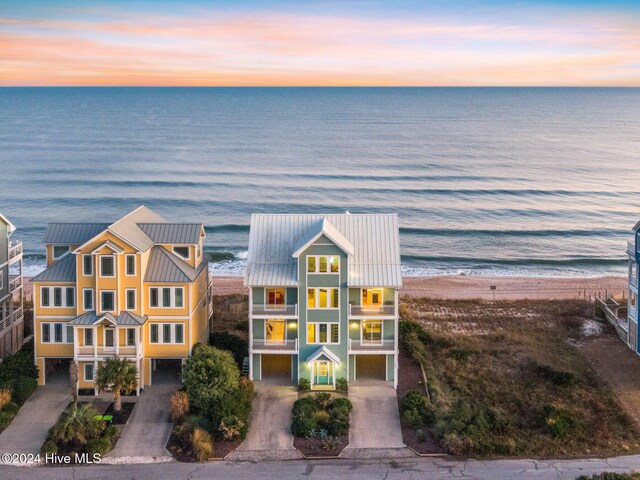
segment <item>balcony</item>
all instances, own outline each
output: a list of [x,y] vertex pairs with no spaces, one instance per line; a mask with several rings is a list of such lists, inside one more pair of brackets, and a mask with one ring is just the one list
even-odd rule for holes
[[117,356],[123,358],[129,358],[133,359],[138,358],[141,354],[140,346],[119,346],[117,352],[115,347],[91,346],[79,346],[75,345],[75,358],[85,360],[85,359],[106,358]]
[[252,313],[253,317],[287,317],[298,318],[298,304],[288,305],[260,305],[254,304],[252,307]]
[[395,340],[384,340],[376,342],[369,340],[349,339],[348,346],[349,353],[375,352],[386,353],[395,353]]
[[371,305],[353,305],[349,304],[349,316],[354,317],[372,317],[395,316],[396,312],[395,305],[383,305],[379,306]]
[[281,341],[258,339],[253,339],[252,344],[252,349],[254,352],[283,353],[298,353],[298,338],[294,339],[290,339]]
[[21,276],[17,276],[15,277],[10,277],[9,284],[9,293],[11,294],[17,290],[22,287],[23,281]]
[[15,262],[21,259],[22,257],[22,242],[12,242],[9,246],[8,259],[10,264]]

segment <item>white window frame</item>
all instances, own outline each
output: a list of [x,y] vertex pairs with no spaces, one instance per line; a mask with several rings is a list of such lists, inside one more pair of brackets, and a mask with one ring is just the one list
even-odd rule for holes
[[[307,295],[306,299],[307,305],[306,305],[308,310],[339,310],[341,303],[341,293],[339,287],[307,287]],[[327,299],[327,307],[322,307],[318,306],[320,302],[319,290],[324,289],[328,290]],[[316,306],[312,307],[309,306],[309,298],[308,294],[309,290],[315,290],[315,300]],[[333,297],[332,290],[338,290],[338,303],[337,307],[333,307],[329,306]]]
[[[175,245],[173,246],[172,247],[172,252],[179,258],[183,260],[191,260],[191,245]],[[186,257],[176,251],[176,248],[187,248],[187,255]]]
[[[149,288],[149,308],[170,309],[181,309],[185,308],[185,287],[175,287],[153,286]],[[176,290],[182,290],[182,306],[176,306],[176,300],[175,302],[176,294]],[[163,289],[170,289],[169,298],[169,306],[164,306],[164,296]],[[154,306],[151,303],[152,296],[151,292],[153,289],[157,289],[157,296],[158,304]]]
[[[94,382],[95,378],[95,374],[94,365],[93,363],[85,363],[84,366],[83,371],[84,381],[87,382]],[[90,377],[87,374],[87,367],[89,367],[91,372]]]
[[[93,310],[94,311],[96,310],[95,305],[95,292],[93,288],[83,288],[82,292],[82,302],[83,310],[89,311]],[[86,292],[90,292],[91,294],[91,304],[90,308],[87,308],[85,300],[85,296]]]
[[[83,254],[81,258],[82,258],[82,275],[85,276],[93,276],[94,272],[94,260],[93,255],[89,254]],[[91,266],[90,270],[92,270],[88,273],[85,272],[85,258],[87,258],[87,256],[90,260],[89,265]]]
[[[117,268],[115,255],[100,255],[99,258],[99,271],[100,269],[99,276],[102,278],[115,278],[117,274]],[[113,266],[113,275],[103,275],[103,260],[109,258],[112,260]]]
[[[286,319],[276,318],[269,318],[264,320],[264,344],[273,344],[277,345],[282,344],[286,344],[287,340],[287,323]],[[284,323],[284,339],[267,339],[267,323]]]
[[[52,256],[53,260],[55,260],[59,259],[69,252],[70,252],[71,249],[69,245],[53,245],[52,248]],[[56,248],[60,248],[62,247],[66,248],[66,251],[60,255],[56,256]]]
[[[186,328],[184,323],[159,322],[155,322],[150,324],[150,329],[149,333],[150,337],[150,343],[157,345],[185,345],[185,336]],[[182,342],[176,342],[176,328],[178,325],[182,325]],[[158,330],[158,341],[153,343],[152,339],[151,331],[155,325]],[[165,342],[164,332],[167,325],[169,326],[169,341]]]
[[[384,321],[379,319],[363,319],[360,323],[360,344],[365,345],[380,346],[384,344]],[[367,339],[365,344],[364,331],[364,326],[366,322],[380,322],[380,333],[381,337],[379,342],[374,342]]]
[[[96,341],[97,341],[94,334],[94,329],[92,328],[84,328],[83,331],[83,346],[94,346]],[[90,344],[87,343],[87,332],[90,331],[91,333],[91,340],[92,340]]]
[[[68,308],[72,308],[76,306],[76,288],[72,286],[67,286],[65,287],[64,288],[64,294],[65,306]],[[67,301],[69,299],[68,295],[68,291],[71,289],[73,292],[71,298],[73,303],[70,306]]]
[[[67,328],[69,327],[68,322],[41,322],[40,327],[40,339],[41,343],[46,344],[68,344],[73,343],[73,338],[69,341],[67,333],[68,332]],[[62,330],[62,334],[61,335],[62,341],[55,341],[55,331],[56,325],[60,325]],[[49,341],[45,341],[44,337],[44,333],[45,325],[47,325],[49,329]]]
[[[100,290],[99,292],[100,304],[100,312],[107,312],[112,313],[117,311],[117,298],[116,291],[114,290]],[[105,293],[109,293],[113,294],[113,310],[105,310],[103,307],[103,294]]]
[[[136,276],[137,270],[136,259],[136,255],[134,254],[125,254],[125,276],[127,276],[131,277]],[[128,273],[128,259],[133,256],[133,273]]]
[[[114,349],[115,351],[116,344],[118,340],[117,337],[117,329],[113,327],[103,327],[103,348],[108,349]],[[108,330],[113,332],[113,345],[111,346],[107,346],[107,341],[106,343],[107,336],[106,334]]]
[[[287,306],[287,287],[264,287],[264,310],[282,310],[282,308]],[[272,304],[268,303],[268,290],[284,290],[284,302],[282,305],[276,304]]]
[[[306,263],[305,268],[307,274],[332,275],[340,275],[340,255],[308,255],[306,258]],[[338,257],[338,271],[334,272],[331,271],[331,263],[329,259]],[[320,258],[326,258],[328,271],[326,272],[320,272]],[[309,258],[315,258],[315,271],[309,271]]]
[[[76,304],[76,291],[74,286],[65,285],[63,286],[40,286],[40,292],[39,297],[40,307],[45,309],[50,308],[62,309],[67,308],[75,308]],[[66,293],[69,288],[74,290],[73,295],[73,305],[66,304],[67,297]],[[55,289],[60,288],[61,301],[61,305],[55,305]],[[43,304],[43,293],[45,290],[48,291],[49,302],[48,306]]]
[[[133,288],[128,288],[126,289],[125,290],[125,310],[130,311],[134,311],[136,310],[137,302],[137,289]],[[134,304],[132,308],[129,308],[128,301],[128,296],[129,292],[133,292],[134,296]]]
[[[341,327],[340,322],[328,322],[307,322],[307,326],[305,330],[306,343],[310,345],[339,345],[341,342]],[[327,342],[319,342],[319,332],[320,328],[319,325],[327,325]],[[331,325],[338,325],[338,342],[331,342]],[[315,325],[315,336],[318,341],[313,342],[309,341],[308,328],[309,325]]]
[[[137,337],[136,328],[132,327],[130,327],[125,329],[125,342],[126,346],[135,346],[137,342]],[[130,331],[133,331],[133,335],[134,335],[133,339],[133,343],[129,343],[129,335]]]
[[[160,344],[160,332],[159,325],[161,324],[156,323],[152,323],[150,324],[149,333],[149,343],[152,344]],[[157,338],[154,342],[153,337],[153,330],[154,326],[156,329],[156,336]]]
[[[52,308],[52,304],[51,306],[52,301],[50,287],[46,286],[41,286],[40,289],[40,296],[39,294],[40,300],[40,307],[43,308]],[[48,302],[47,306],[43,304],[43,300],[44,294],[42,293],[46,290],[47,292]]]

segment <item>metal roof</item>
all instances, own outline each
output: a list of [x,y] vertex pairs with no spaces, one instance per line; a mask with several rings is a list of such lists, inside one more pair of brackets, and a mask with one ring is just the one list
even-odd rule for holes
[[373,287],[377,286],[398,287],[402,286],[398,218],[396,214],[336,214],[316,215],[294,214],[252,214],[245,284],[249,286],[297,286],[297,260],[292,257],[299,243],[317,236],[320,224],[327,225],[324,220],[352,245],[352,252],[349,256],[348,265],[348,285],[355,287]]
[[196,268],[192,267],[172,253],[169,252],[164,248],[160,246],[154,246],[151,251],[150,256],[145,275],[144,281],[156,283],[182,283],[194,281],[200,273],[207,265],[210,259],[210,255],[204,255],[200,265]]
[[165,244],[195,244],[199,243],[203,225],[195,223],[139,223],[138,225],[145,233],[149,237],[156,243]]
[[50,223],[45,234],[44,243],[49,244],[82,244],[88,241],[106,229],[110,225],[106,223]]
[[54,264],[36,276],[30,281],[34,282],[76,282],[76,262],[75,257],[72,253],[67,253]]
[[84,325],[94,325],[105,319],[114,324],[125,326],[138,326],[143,325],[146,321],[148,317],[142,317],[127,311],[122,312],[116,316],[111,313],[105,313],[98,315],[95,311],[91,311],[77,317],[68,324],[71,325],[77,326]]
[[353,255],[353,244],[325,218],[324,218],[308,231],[308,233],[297,242],[294,246],[293,256],[296,257],[305,249],[322,235],[326,236],[334,243],[346,253],[349,255]]
[[0,214],[0,221],[1,221],[7,225],[8,229],[8,234],[10,234],[17,229],[16,228],[1,212]]

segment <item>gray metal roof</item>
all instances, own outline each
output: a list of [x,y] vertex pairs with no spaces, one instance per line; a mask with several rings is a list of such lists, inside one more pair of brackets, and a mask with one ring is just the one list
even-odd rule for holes
[[210,259],[210,255],[204,255],[202,260],[197,269],[192,267],[172,253],[169,252],[164,248],[160,246],[153,246],[151,252],[144,279],[145,282],[164,283],[184,283],[194,281],[203,269],[207,266]]
[[31,282],[76,282],[76,263],[75,254],[67,253],[54,264],[33,278]]
[[44,243],[49,244],[83,244],[88,241],[107,228],[110,225],[106,223],[50,223],[45,234]]
[[247,265],[245,283],[249,286],[297,286],[297,260],[291,256],[304,238],[308,241],[316,236],[320,230],[318,225],[325,220],[353,246],[353,253],[349,255],[348,268],[348,285],[355,287],[370,287],[379,286],[398,287],[402,286],[398,218],[396,214],[338,214],[316,215],[292,214],[286,215],[252,214]]
[[122,312],[116,316],[111,313],[105,313],[98,315],[95,311],[91,311],[77,317],[68,324],[71,325],[77,326],[88,325],[94,325],[105,318],[114,324],[126,326],[138,326],[143,325],[146,321],[148,317],[142,317],[127,311]]
[[145,233],[149,237],[156,243],[165,244],[197,244],[200,240],[200,235],[203,228],[203,224],[191,223],[139,223],[138,225]]

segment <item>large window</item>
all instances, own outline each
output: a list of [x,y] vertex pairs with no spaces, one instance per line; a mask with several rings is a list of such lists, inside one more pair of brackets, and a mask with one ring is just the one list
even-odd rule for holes
[[265,322],[265,341],[268,343],[284,343],[286,339],[286,323],[284,319],[267,319]]
[[106,256],[100,256],[100,268],[101,266],[100,275],[103,277],[115,277],[115,258],[110,255]]
[[41,339],[42,343],[73,343],[73,327],[61,322],[43,322],[41,325]]
[[93,275],[93,256],[89,254],[84,254],[86,255],[82,255],[83,275],[85,276],[89,276]]
[[56,245],[54,246],[53,247],[53,259],[57,259],[61,257],[65,254],[70,251],[70,247],[67,245]]
[[75,287],[41,287],[40,293],[41,307],[48,307],[67,308],[75,306]]
[[308,288],[307,308],[312,309],[335,309],[339,308],[339,288]]
[[183,287],[151,287],[149,295],[150,307],[177,308],[183,308],[184,304],[184,291]]
[[179,344],[184,344],[184,324],[180,323],[150,323],[150,343]]
[[362,289],[362,306],[382,306],[383,298],[382,289]]
[[307,273],[339,273],[340,257],[338,256],[307,256]]
[[115,312],[115,291],[101,291],[101,312]]
[[286,290],[283,288],[265,288],[266,294],[265,296],[266,300],[265,308],[276,309],[286,304]]
[[339,323],[311,322],[307,324],[307,343],[312,344],[336,344],[340,343],[340,330]]
[[364,320],[362,323],[362,342],[367,344],[378,345],[382,344],[382,334],[383,322],[380,320]]
[[128,276],[135,276],[136,272],[136,268],[135,255],[131,254],[127,254],[126,256],[125,254],[125,274]]

